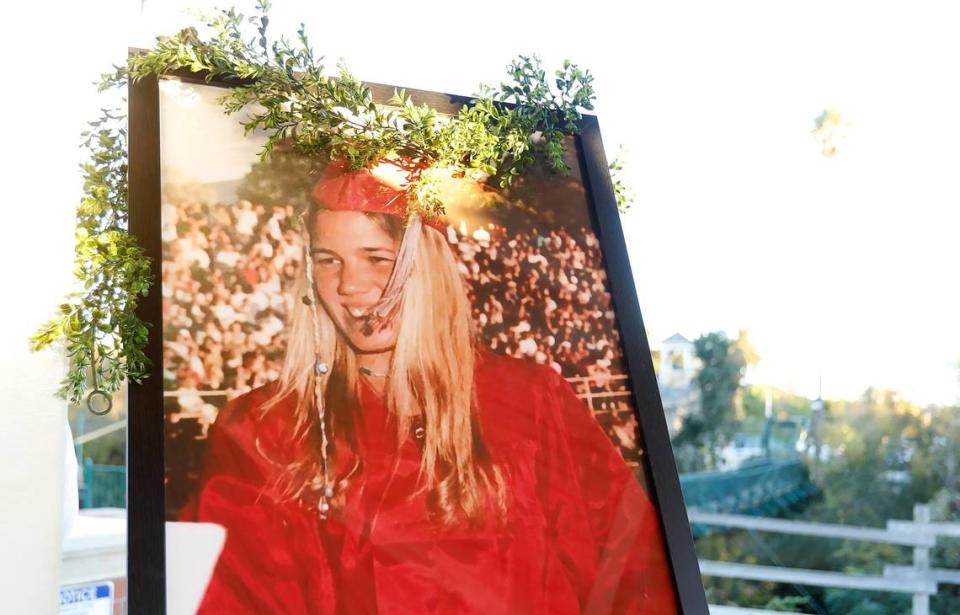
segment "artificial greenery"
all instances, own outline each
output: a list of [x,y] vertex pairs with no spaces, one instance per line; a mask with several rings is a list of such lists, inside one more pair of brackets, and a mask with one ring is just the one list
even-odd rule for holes
[[91,122],[82,142],[91,155],[83,165],[84,195],[77,208],[76,249],[74,275],[83,289],[69,295],[59,309],[59,315],[42,326],[30,339],[36,351],[58,340],[64,341],[71,365],[57,395],[78,404],[87,388],[87,371],[91,370],[95,387],[112,394],[128,378],[138,381],[146,376],[149,363],[144,351],[148,333],[147,327],[135,314],[136,302],[151,286],[150,261],[127,231],[127,136],[124,116],[104,109],[99,120]]
[[[592,75],[566,60],[550,79],[536,56],[520,56],[508,66],[509,82],[496,87],[482,86],[473,101],[448,118],[398,90],[387,106],[375,103],[370,88],[352,75],[341,62],[332,76],[312,49],[302,24],[293,43],[269,38],[269,1],[259,0],[256,14],[248,18],[232,9],[222,10],[198,28],[186,28],[103,75],[99,88],[125,88],[128,82],[188,70],[237,85],[219,99],[224,111],[231,114],[244,110],[250,113],[242,123],[246,132],[261,130],[266,134],[261,158],[268,158],[278,146],[321,160],[342,159],[355,171],[390,157],[405,167],[411,180],[406,189],[411,213],[428,216],[443,214],[432,168],[481,181],[493,181],[506,188],[541,158],[555,172],[567,174],[563,135],[577,133],[582,109],[593,109]],[[143,352],[148,328],[133,314],[137,301],[151,286],[148,260],[127,232],[126,133],[121,116],[106,112],[86,135],[90,161],[84,165],[85,195],[77,211],[77,277],[84,289],[68,297],[57,316],[33,336],[34,348],[40,349],[58,340],[65,342],[72,364],[59,395],[79,403],[86,387],[86,373],[94,364],[93,381],[106,392],[116,391],[126,377],[138,382],[147,374],[148,362]],[[614,183],[618,206],[625,207],[628,196],[621,180]]]
[[620,175],[624,167],[622,160],[618,155],[609,164],[609,170],[611,178],[616,202],[619,210],[624,212],[635,197],[633,192]]

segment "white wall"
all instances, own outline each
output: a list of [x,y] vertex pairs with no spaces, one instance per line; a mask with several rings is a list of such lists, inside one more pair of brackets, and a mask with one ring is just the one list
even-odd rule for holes
[[105,18],[110,7],[125,9],[120,2],[100,3],[96,11],[83,10],[75,3],[36,3],[14,3],[5,8],[5,31],[0,43],[5,69],[0,115],[3,119],[2,172],[3,237],[0,241],[0,262],[3,268],[0,307],[0,597],[0,612],[15,614],[55,613],[57,609],[65,415],[67,404],[51,396],[64,373],[65,361],[59,352],[32,353],[27,338],[42,322],[53,315],[71,281],[73,245],[73,215],[80,191],[78,134],[97,108],[89,85],[112,58],[124,58],[125,44],[112,44],[124,30]]

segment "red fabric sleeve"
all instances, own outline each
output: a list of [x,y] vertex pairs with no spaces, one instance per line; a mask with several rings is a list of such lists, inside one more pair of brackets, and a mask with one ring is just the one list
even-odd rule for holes
[[541,467],[545,475],[542,489],[561,559],[568,568],[578,589],[583,613],[675,613],[677,602],[657,515],[646,493],[596,420],[563,379],[548,370],[551,379],[543,423],[544,441],[541,450]]
[[242,398],[225,407],[211,428],[203,473],[199,489],[191,502],[181,511],[181,520],[217,523],[226,529],[226,541],[197,614],[204,615],[270,613],[284,615],[326,614],[335,612],[333,583],[320,538],[318,524],[312,516],[295,504],[280,501],[264,487],[275,469],[256,449],[255,436],[262,426],[252,415],[252,404]]

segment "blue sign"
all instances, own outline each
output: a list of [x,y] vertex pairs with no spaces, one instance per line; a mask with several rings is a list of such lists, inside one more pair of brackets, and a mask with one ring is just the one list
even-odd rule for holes
[[96,584],[65,586],[60,588],[60,598],[59,615],[113,615],[114,589],[112,582],[101,582]]

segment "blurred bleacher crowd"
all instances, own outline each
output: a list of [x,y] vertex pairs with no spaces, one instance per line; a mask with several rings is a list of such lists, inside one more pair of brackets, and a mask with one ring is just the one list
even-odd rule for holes
[[[244,201],[232,206],[203,204],[185,200],[162,203],[164,375],[168,439],[184,443],[203,439],[219,408],[229,399],[278,378],[282,363],[286,322],[293,305],[292,291],[302,259],[302,245],[292,206],[269,208]],[[563,229],[510,231],[500,226],[488,226],[469,234],[450,226],[446,235],[459,261],[473,305],[473,314],[480,339],[495,352],[547,364],[570,381],[628,460],[637,460],[636,424],[628,400],[620,343],[598,242],[592,231],[581,227],[574,236]],[[183,463],[194,467],[196,453],[189,453]]]

